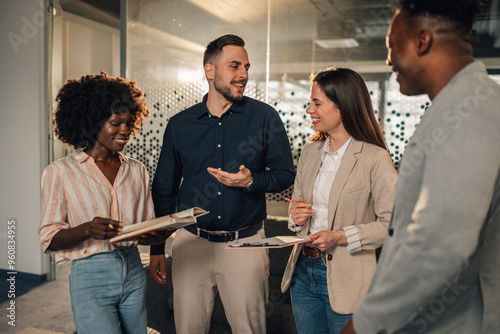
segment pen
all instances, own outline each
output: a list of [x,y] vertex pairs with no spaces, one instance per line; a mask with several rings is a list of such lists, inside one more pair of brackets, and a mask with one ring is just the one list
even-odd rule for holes
[[[95,208],[95,212],[101,217],[104,218],[104,217],[97,208],[96,210]],[[110,223],[109,222],[108,227],[112,230],[114,230],[114,226]]]
[[283,197],[283,199],[289,202],[297,204],[297,202],[286,197]]

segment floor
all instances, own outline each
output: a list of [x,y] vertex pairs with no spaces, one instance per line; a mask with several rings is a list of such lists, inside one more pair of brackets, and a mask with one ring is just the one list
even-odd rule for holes
[[75,332],[69,293],[69,283],[68,279],[71,269],[71,264],[69,263],[61,266],[57,266],[56,270],[57,280],[53,281],[47,282],[14,299],[15,303],[15,326],[11,326],[8,322],[11,321],[7,316],[11,313],[6,309],[11,306],[9,300],[0,304],[0,308],[2,314],[0,324],[0,333],[9,334],[71,334]]
[[[15,288],[15,295],[19,296],[23,295],[33,289],[45,283],[47,281],[36,281],[32,279],[27,278],[23,278],[19,276],[15,276],[14,286]],[[11,299],[10,295],[12,286],[10,280],[10,275],[4,270],[0,270],[0,305],[6,301]]]

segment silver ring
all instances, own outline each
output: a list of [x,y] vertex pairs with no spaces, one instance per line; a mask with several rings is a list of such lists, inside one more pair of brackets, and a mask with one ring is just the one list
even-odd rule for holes
[[297,213],[296,215],[295,213],[295,219],[299,218],[298,217]]

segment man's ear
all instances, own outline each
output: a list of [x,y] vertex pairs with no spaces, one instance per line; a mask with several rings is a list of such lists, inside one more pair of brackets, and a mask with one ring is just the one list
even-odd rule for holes
[[207,63],[204,67],[205,75],[208,81],[209,80],[213,80],[214,77],[215,67],[213,64]]
[[422,56],[428,53],[431,48],[433,41],[433,36],[432,31],[431,31],[427,29],[423,29],[419,32],[418,36],[417,47],[417,52],[418,56]]

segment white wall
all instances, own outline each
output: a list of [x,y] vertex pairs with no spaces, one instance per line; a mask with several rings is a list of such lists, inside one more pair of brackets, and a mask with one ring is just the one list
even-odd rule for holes
[[120,30],[70,13],[63,13],[64,39],[64,70],[63,74],[66,79],[79,77],[91,73],[97,74],[101,71],[105,71],[112,76],[120,76]]
[[42,0],[27,0],[23,1],[2,1],[2,18],[0,22],[0,30],[2,34],[0,41],[0,71],[2,78],[0,93],[1,109],[0,134],[0,154],[2,161],[0,165],[0,269],[9,270],[7,259],[7,221],[12,218],[16,219],[16,271],[40,275],[45,273],[45,258],[42,254],[37,233],[40,211],[40,179],[41,173],[48,160],[47,148],[48,144],[47,120],[45,109],[46,100],[44,96],[44,68],[45,64],[44,35],[45,14]]
[[[16,221],[16,271],[38,275],[42,275],[48,272],[48,257],[41,252],[37,231],[40,219],[40,179],[42,171],[49,164],[49,122],[51,118],[46,96],[46,79],[45,21],[44,0],[24,0],[22,1],[2,1],[2,17],[0,24],[2,35],[0,39],[0,71],[2,78],[0,93],[1,108],[0,137],[0,216],[0,269],[10,270],[7,257],[7,221],[13,217]],[[54,78],[57,86],[68,78],[78,77],[90,73],[99,73],[102,69],[111,75],[119,75],[119,30],[69,13],[63,13],[62,31],[54,31],[62,35],[63,42],[57,44],[54,66],[58,68],[59,78]],[[56,159],[65,151],[55,150]],[[54,87],[56,92],[61,87]]]
[[[58,62],[54,61],[54,83],[53,95],[55,99],[58,91],[67,79],[76,78],[92,73],[97,74],[104,70],[110,76],[120,76],[120,30],[67,12],[62,12],[61,29],[54,32],[63,42],[57,43],[54,52],[54,58],[61,60]],[[61,143],[55,138],[54,147],[54,161],[66,155],[72,149]]]

